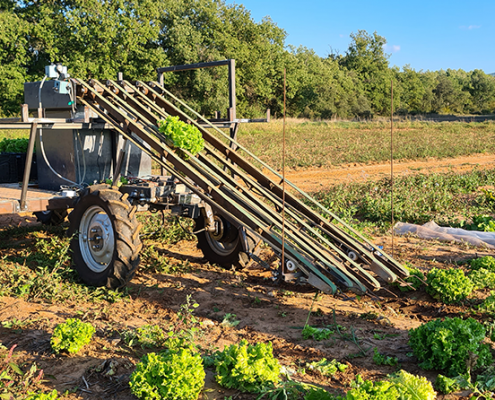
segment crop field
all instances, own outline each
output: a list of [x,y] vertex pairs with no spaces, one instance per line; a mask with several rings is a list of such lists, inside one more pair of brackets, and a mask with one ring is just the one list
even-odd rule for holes
[[[224,269],[208,262],[197,248],[191,220],[158,214],[142,213],[137,216],[142,225],[141,267],[126,289],[119,292],[82,285],[71,268],[67,221],[60,226],[41,226],[30,214],[0,216],[0,399],[26,398],[28,393],[46,393],[45,397],[31,395],[31,399],[133,399],[139,398],[216,399],[291,399],[320,400],[348,399],[429,399],[449,399],[494,398],[495,388],[495,292],[495,261],[492,249],[421,239],[416,236],[392,237],[391,196],[394,201],[394,221],[422,224],[434,219],[438,224],[484,230],[495,230],[495,123],[448,123],[402,122],[395,125],[395,159],[405,168],[395,176],[393,193],[388,175],[372,172],[383,163],[385,171],[390,155],[390,131],[387,123],[320,123],[289,120],[287,128],[287,165],[294,177],[319,170],[328,176],[347,170],[344,176],[323,185],[302,180],[303,185],[322,203],[412,270],[411,285],[415,290],[384,284],[385,290],[361,296],[346,292],[333,296],[321,293],[312,287],[274,281],[270,272],[254,264],[247,268]],[[281,122],[241,126],[239,141],[272,166],[281,167]],[[152,371],[169,368],[166,382],[150,377]],[[261,257],[271,261],[272,253],[267,247]],[[173,373],[192,371],[185,379]]]

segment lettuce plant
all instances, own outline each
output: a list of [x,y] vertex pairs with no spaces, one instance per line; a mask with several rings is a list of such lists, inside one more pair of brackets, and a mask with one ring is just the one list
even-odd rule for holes
[[413,375],[403,370],[389,378],[391,383],[392,382],[399,393],[399,399],[424,400],[436,400],[436,394],[431,383],[426,378]]
[[28,393],[26,398],[24,399],[27,400],[58,400],[59,398],[58,393],[56,389],[55,388],[52,392],[46,393]]
[[447,304],[454,303],[465,299],[474,290],[474,283],[467,277],[461,269],[438,269],[434,268],[427,273],[427,284],[426,291],[435,298]]
[[484,268],[479,268],[481,269],[471,271],[468,276],[474,284],[474,289],[482,289],[486,288],[491,289],[495,289],[495,272],[488,270]]
[[[166,119],[158,121],[159,131],[165,135],[173,144],[174,148],[186,150],[194,156],[204,149],[204,140],[198,128],[192,125],[179,120],[179,117],[168,116]],[[180,157],[186,159],[188,158],[183,152]]]
[[135,371],[131,374],[129,383],[132,393],[140,399],[145,400],[152,399],[175,400],[193,400],[197,399],[204,385],[205,373],[201,357],[198,353],[194,353],[191,349],[183,348],[182,349],[168,350],[159,354],[153,353],[146,354],[136,366]]
[[51,338],[51,346],[55,353],[59,353],[61,351],[66,351],[70,353],[77,353],[84,346],[90,342],[95,329],[90,323],[85,323],[78,319],[72,319],[68,318],[65,323],[58,324],[55,328]]
[[356,381],[351,382],[351,388],[342,400],[397,400],[399,397],[399,392],[393,383],[388,381],[380,381],[376,382],[370,381],[364,381],[360,375],[358,375],[355,380]]
[[434,369],[445,372],[450,376],[456,376],[467,372],[471,369],[487,366],[492,362],[492,356],[488,345],[482,343],[486,334],[484,326],[472,318],[464,320],[457,318],[436,319],[409,331],[409,344],[413,350],[414,354],[420,362],[419,366],[427,370]]
[[486,257],[477,258],[470,261],[470,269],[473,270],[477,270],[481,268],[483,268],[492,272],[495,272],[495,258],[491,256],[484,256]]
[[243,392],[257,392],[261,390],[263,386],[272,383],[278,383],[280,379],[280,364],[273,356],[272,346],[271,342],[267,343],[258,343],[254,346],[249,344],[246,340],[242,340],[238,345],[231,345],[215,355],[214,364],[216,367],[216,380],[222,386],[231,389],[237,389]]

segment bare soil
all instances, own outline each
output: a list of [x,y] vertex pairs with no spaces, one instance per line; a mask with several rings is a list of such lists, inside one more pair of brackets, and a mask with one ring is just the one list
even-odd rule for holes
[[[0,321],[23,321],[17,329],[0,326],[0,343],[9,348],[15,344],[14,361],[27,367],[34,362],[45,372],[45,390],[56,388],[60,393],[68,391],[68,399],[134,399],[128,387],[128,379],[144,350],[127,347],[120,337],[119,332],[147,324],[166,326],[177,320],[176,313],[189,294],[199,305],[195,313],[203,323],[202,334],[198,341],[204,350],[212,350],[247,339],[251,343],[272,341],[275,355],[282,364],[294,372],[293,378],[304,382],[317,384],[335,393],[342,393],[358,373],[366,379],[379,380],[396,371],[398,367],[378,366],[372,361],[373,348],[377,347],[380,353],[397,357],[401,368],[434,381],[438,371],[425,371],[419,368],[408,344],[408,330],[435,318],[460,315],[467,311],[467,305],[443,305],[422,291],[402,293],[395,286],[361,297],[346,293],[334,296],[323,294],[315,298],[316,291],[313,287],[274,282],[271,273],[255,267],[247,270],[225,270],[209,264],[193,242],[184,241],[174,245],[153,244],[162,256],[172,260],[189,261],[190,271],[180,274],[158,274],[139,271],[129,286],[130,296],[117,302],[51,304],[35,300],[28,302],[20,298],[0,297]],[[477,248],[423,240],[413,237],[395,238],[393,249],[391,237],[377,237],[373,240],[401,262],[407,261],[424,270],[490,254]],[[53,355],[50,346],[50,337],[55,325],[71,317],[81,318],[92,323],[96,328],[94,340],[77,355]],[[340,170],[293,171],[288,178],[307,190],[350,179],[359,180],[379,178],[388,173],[386,165],[348,166]],[[399,163],[394,166],[396,173],[438,172],[452,169],[459,171],[479,166],[494,167],[495,155],[428,162]],[[303,374],[297,371],[307,363],[324,358],[349,364],[346,371],[329,378],[308,370]],[[236,399],[255,399],[255,396],[221,388],[215,383],[213,371],[208,369],[205,388],[200,399],[223,399],[232,395]],[[335,323],[343,327],[326,341],[303,340],[301,332],[311,310],[308,324],[321,327]],[[39,224],[29,215],[2,216],[0,224],[21,226]],[[232,328],[221,324],[226,313],[234,314],[241,323]],[[0,259],[13,251],[4,242],[0,248]],[[484,298],[489,293],[479,290],[472,298]],[[465,393],[438,398],[467,398]]]
[[[371,180],[377,180],[391,176],[391,164],[389,163],[371,165],[349,164],[336,167],[327,167],[285,171],[287,179],[293,183],[302,190],[310,193],[322,190],[331,185],[358,182],[362,183]],[[471,171],[473,168],[488,169],[495,167],[495,155],[481,154],[465,157],[442,159],[430,159],[418,161],[394,161],[393,166],[393,170],[394,176],[416,174],[420,173],[424,174],[452,172],[459,173]]]

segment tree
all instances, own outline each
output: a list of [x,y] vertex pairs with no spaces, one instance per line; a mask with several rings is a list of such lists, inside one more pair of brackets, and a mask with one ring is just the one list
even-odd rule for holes
[[19,18],[11,11],[12,5],[7,8],[8,4],[3,3],[0,9],[0,113],[8,115],[17,114],[19,111],[19,106],[22,102],[23,86],[27,76],[25,66],[28,60],[27,43],[26,37],[28,30],[26,22]]
[[495,100],[495,77],[487,75],[483,71],[476,69],[469,74],[469,91],[472,97],[475,111],[480,112],[489,112],[493,111]]
[[385,113],[389,112],[390,106],[390,83],[393,76],[388,66],[388,61],[389,55],[385,54],[384,47],[386,43],[386,39],[375,32],[372,36],[362,29],[356,33],[352,33],[351,36],[352,41],[345,55],[340,61],[342,66],[348,70],[356,72],[363,85],[364,94],[370,103],[373,111],[380,113]]

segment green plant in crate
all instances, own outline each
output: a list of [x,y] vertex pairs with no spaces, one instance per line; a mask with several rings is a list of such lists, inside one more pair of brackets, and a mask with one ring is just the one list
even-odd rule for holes
[[136,366],[135,371],[131,374],[129,383],[132,393],[140,399],[189,400],[193,400],[197,399],[204,385],[205,373],[201,357],[198,353],[193,352],[187,348],[179,348],[181,349],[168,350],[159,354],[151,353],[146,354]]
[[447,304],[455,303],[466,298],[474,290],[474,283],[467,277],[461,269],[438,269],[434,268],[427,273],[427,286],[426,291],[435,298]]
[[4,138],[0,141],[0,153],[26,153],[27,151],[29,140],[25,138],[14,139],[10,139]]
[[475,368],[480,368],[488,365],[493,361],[489,345],[481,343],[485,338],[486,332],[484,326],[472,318],[464,320],[457,318],[445,318],[445,320],[436,319],[409,331],[409,344],[413,350],[414,354],[420,362],[419,366],[427,370],[434,369],[445,372],[450,376],[455,376],[466,373]]
[[51,340],[51,346],[55,353],[59,353],[61,351],[66,351],[70,353],[75,353],[79,352],[81,348],[90,342],[95,329],[90,323],[85,323],[78,319],[74,319],[68,318],[65,323],[58,324],[55,328]]
[[[158,121],[159,131],[165,135],[172,143],[175,148],[185,150],[192,154],[194,156],[204,149],[204,140],[198,128],[192,125],[179,120],[179,117],[168,116],[166,119]],[[187,159],[188,157],[184,152],[179,152],[182,158]]]
[[214,357],[214,364],[216,368],[216,380],[222,387],[237,389],[243,392],[258,392],[265,386],[270,383],[278,383],[280,379],[280,364],[273,356],[272,346],[271,342],[267,343],[258,343],[254,346],[250,344],[244,339],[237,345],[231,345],[227,347],[221,352],[217,352]]

